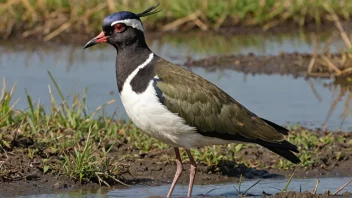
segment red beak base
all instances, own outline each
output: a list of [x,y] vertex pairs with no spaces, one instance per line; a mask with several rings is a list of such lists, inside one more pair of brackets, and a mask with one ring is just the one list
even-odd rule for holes
[[87,43],[84,47],[84,49],[88,48],[95,45],[95,44],[102,43],[106,43],[108,38],[109,38],[109,36],[105,36],[105,33],[102,31],[101,33]]

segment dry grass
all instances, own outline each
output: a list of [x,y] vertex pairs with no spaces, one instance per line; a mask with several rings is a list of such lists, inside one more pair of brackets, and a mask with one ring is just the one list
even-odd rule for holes
[[0,0],[0,37],[5,38],[12,36],[20,36],[25,38],[31,36],[36,36],[47,41],[65,32],[71,32],[89,34],[99,32],[102,19],[107,15],[116,11],[127,10],[139,12],[160,1],[160,7],[163,11],[154,16],[149,17],[144,21],[146,26],[166,31],[167,30],[197,28],[204,30],[217,29],[225,25],[259,25],[266,29],[289,21],[301,26],[312,22],[318,25],[325,21],[331,20],[328,10],[334,11],[338,17],[348,20],[352,11],[352,2],[347,0],[342,0],[338,1],[332,0],[312,0],[308,1],[298,0],[250,0],[244,1],[240,0],[228,1],[198,0],[191,1],[185,0],[172,1],[166,0],[138,0],[134,1],[122,0],[107,0],[103,1],[93,0],[38,0],[34,1],[28,0]]
[[[315,46],[312,52],[313,56],[310,63],[308,67],[307,74],[309,76],[333,76],[337,77],[342,76],[346,76],[352,72],[352,43],[350,38],[342,26],[339,18],[334,11],[327,9],[330,13],[330,16],[334,22],[335,25],[339,32],[340,36],[346,45],[346,49],[340,52],[340,54],[334,56],[334,59],[331,58],[331,54],[326,50],[330,44],[330,42],[327,42],[323,49],[321,54],[318,53],[319,48],[317,40],[315,40]],[[320,63],[328,69],[326,72],[313,73],[312,70],[316,62]]]

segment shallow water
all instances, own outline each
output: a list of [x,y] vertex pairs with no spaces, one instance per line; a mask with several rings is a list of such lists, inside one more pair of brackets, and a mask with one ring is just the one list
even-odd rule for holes
[[[51,71],[65,95],[71,100],[74,93],[82,93],[84,88],[88,87],[87,102],[92,112],[97,107],[108,101],[116,99],[117,103],[107,106],[106,111],[111,116],[116,109],[119,118],[128,119],[120,102],[116,86],[114,67],[115,57],[115,50],[109,46],[102,46],[83,51],[81,46],[62,45],[56,46],[36,46],[32,44],[24,44],[20,46],[10,45],[3,43],[0,48],[0,78],[6,77],[9,85],[13,85],[17,80],[17,88],[14,95],[14,99],[21,98],[16,107],[21,110],[28,108],[24,89],[26,88],[34,100],[38,100],[48,108],[51,100],[48,91],[48,83],[55,90],[47,72]],[[260,116],[280,124],[294,123],[300,123],[304,126],[312,128],[323,126],[331,106],[337,98],[341,88],[337,85],[326,89],[326,84],[332,84],[332,80],[317,80],[275,75],[247,75],[240,72],[228,70],[219,70],[210,72],[200,67],[191,67],[192,71],[204,77],[223,89],[245,106]],[[268,36],[254,35],[241,35],[234,37],[216,36],[193,33],[195,35],[165,35],[158,40],[153,40],[149,42],[152,50],[163,57],[175,63],[183,63],[190,56],[195,59],[218,54],[234,54],[251,52],[258,55],[275,54],[282,52],[296,52],[307,53],[312,51],[311,37],[298,34]],[[352,123],[352,117],[342,118],[346,97],[345,95],[337,104],[326,125],[329,129],[339,129],[342,125],[342,129],[347,130]],[[341,47],[342,43],[338,41],[331,44],[331,51],[335,51]],[[55,98],[59,100],[58,94],[54,90]],[[321,45],[325,44],[323,39]]]
[[[208,185],[198,185],[194,186],[193,195],[196,196],[206,195],[208,197],[213,197],[217,196],[226,197],[237,197],[238,184],[236,182],[232,183]],[[138,197],[165,196],[165,193],[167,193],[170,186],[165,184],[164,186],[152,187],[134,187],[129,189],[123,190],[114,190],[107,193],[107,197],[128,197],[132,195]],[[272,180],[268,179],[260,182],[252,188],[246,192],[249,194],[261,196],[264,190],[265,193],[274,194],[283,190],[287,184],[287,180]],[[325,179],[321,179],[317,191],[319,194],[323,193],[327,190],[329,190],[333,193],[345,183],[351,179],[349,178],[327,178]],[[312,191],[315,187],[316,183],[316,179],[295,179],[291,181],[288,191]],[[178,197],[184,197],[187,193],[188,186],[183,185],[181,186],[177,186],[174,191],[173,196]],[[240,192],[243,193],[250,187],[255,184],[259,180],[253,180],[251,181],[246,181],[242,183],[240,188]],[[347,186],[341,193],[352,190],[352,186]]]
[[[68,193],[52,194],[25,196],[23,197],[40,198],[49,197],[55,198],[78,197],[83,197],[87,198],[92,197],[124,198],[135,197],[143,198],[160,197],[164,197],[168,191],[170,186],[168,185],[163,185],[161,186],[150,187],[144,186],[135,186],[125,189],[116,189],[106,192],[103,191],[95,192],[73,191]],[[193,189],[193,197],[238,197],[238,185],[236,180],[232,183],[200,185],[195,185]],[[252,195],[247,197],[259,196],[264,192],[270,194],[274,194],[282,191],[287,186],[287,180],[277,180],[267,179],[261,181],[257,184],[247,191],[248,188],[255,184],[259,180],[254,180],[244,181],[241,185],[240,192]],[[319,178],[320,182],[316,193],[321,194],[328,190],[333,193],[351,179],[349,178]],[[312,192],[316,185],[317,179],[293,179],[288,187],[288,191],[308,191]],[[177,185],[173,193],[173,197],[185,197],[187,194],[188,185]],[[352,192],[352,185],[348,185],[339,193],[341,194],[347,191]]]

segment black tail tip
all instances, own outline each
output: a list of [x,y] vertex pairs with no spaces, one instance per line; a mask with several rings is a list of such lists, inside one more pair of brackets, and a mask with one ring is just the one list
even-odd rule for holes
[[295,164],[297,164],[301,163],[301,160],[292,152],[295,152],[295,149],[290,150],[288,149],[283,148],[267,147],[268,149],[284,158],[289,161]]
[[297,157],[288,159],[289,161],[295,164],[300,164],[301,162],[301,160],[296,156]]

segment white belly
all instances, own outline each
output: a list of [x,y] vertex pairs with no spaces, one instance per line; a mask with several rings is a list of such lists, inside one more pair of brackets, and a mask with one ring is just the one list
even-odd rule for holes
[[159,101],[151,81],[149,85],[145,92],[138,94],[132,91],[131,86],[125,83],[125,84],[121,93],[121,99],[124,106],[127,114],[137,127],[149,135],[163,142],[172,146],[186,146],[181,144],[180,138],[185,134],[195,133],[195,128],[189,126],[185,124],[183,119],[179,117],[175,114],[167,110]]
[[153,57],[152,53],[147,61],[134,71],[128,77],[125,82],[121,94],[121,99],[127,114],[137,127],[149,135],[173,147],[183,147],[188,149],[192,147],[198,147],[217,144],[224,144],[234,142],[220,139],[203,136],[196,132],[196,128],[190,126],[186,124],[184,119],[169,111],[165,106],[160,103],[153,85],[153,80],[150,81],[146,90],[142,93],[137,93],[133,91],[130,82],[137,73],[139,69],[144,67],[148,63],[150,62]]

